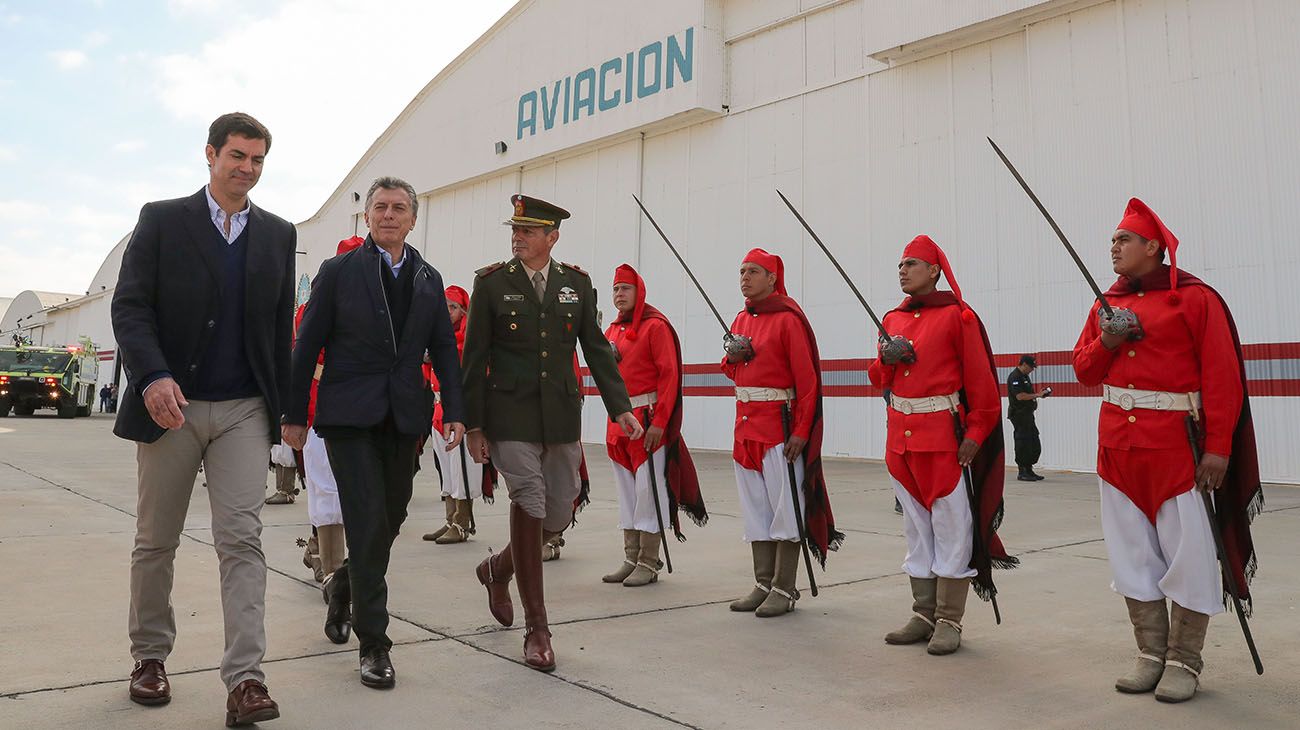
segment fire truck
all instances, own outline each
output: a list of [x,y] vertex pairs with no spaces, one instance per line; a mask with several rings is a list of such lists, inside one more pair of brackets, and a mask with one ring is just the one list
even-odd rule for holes
[[0,417],[7,417],[11,411],[18,416],[30,416],[38,409],[54,409],[60,418],[71,418],[90,415],[93,407],[98,371],[98,358],[94,348],[82,344],[59,347],[37,347],[16,343],[12,346],[0,346]]

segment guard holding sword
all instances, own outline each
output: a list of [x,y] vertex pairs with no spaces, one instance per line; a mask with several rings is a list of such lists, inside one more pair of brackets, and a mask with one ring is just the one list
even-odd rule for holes
[[1240,340],[1233,319],[1220,294],[1199,279],[1177,268],[1178,240],[1143,202],[1133,197],[1110,241],[1111,262],[1118,279],[1092,309],[1074,350],[1074,369],[1081,384],[1103,387],[1098,454],[1102,526],[1113,575],[1113,589],[1125,597],[1139,650],[1135,668],[1116,682],[1116,690],[1129,693],[1155,692],[1156,700],[1181,703],[1194,695],[1203,666],[1201,654],[1210,617],[1221,612],[1229,597],[1235,604],[1258,670],[1262,672],[1244,617],[1250,606],[1248,584],[1257,564],[1248,525],[1263,504]]
[[[1007,554],[994,530],[1001,519],[1004,468],[1002,431],[999,425],[1001,404],[991,350],[980,319],[965,303],[944,252],[926,235],[917,236],[905,247],[898,266],[900,287],[908,297],[884,317],[878,356],[867,371],[873,385],[891,390],[885,461],[898,497],[903,506],[907,553],[903,568],[911,581],[914,614],[904,626],[884,637],[890,645],[926,642],[929,654],[953,654],[960,646],[965,605],[972,579],[980,596],[992,600],[996,592],[991,576],[992,567],[1013,568],[1018,562]],[[947,281],[952,291],[936,290],[940,273]]]
[[[736,414],[733,457],[743,519],[745,541],[752,545],[755,585],[748,595],[729,604],[732,611],[751,611],[761,617],[779,616],[792,611],[800,593],[795,588],[801,544],[812,550],[823,567],[828,550],[837,550],[844,536],[835,529],[820,459],[823,423],[820,362],[814,333],[800,306],[786,293],[782,260],[758,247],[747,253],[740,268],[740,287],[746,307],[736,316],[730,330],[721,370],[735,382]],[[805,552],[805,561],[811,571],[811,563]]]
[[[641,276],[628,264],[618,266],[613,278],[613,303],[619,314],[605,331],[627,389],[636,418],[646,426],[643,440],[633,440],[613,421],[607,427],[606,442],[618,492],[620,521],[624,539],[624,563],[601,580],[635,588],[657,582],[664,564],[659,558],[660,547],[670,533],[684,541],[679,522],[679,507],[699,526],[708,520],[694,465],[681,435],[682,409],[682,359],[679,341],[674,328],[660,311],[646,303],[646,288]],[[665,557],[671,562],[667,545],[663,545]]]

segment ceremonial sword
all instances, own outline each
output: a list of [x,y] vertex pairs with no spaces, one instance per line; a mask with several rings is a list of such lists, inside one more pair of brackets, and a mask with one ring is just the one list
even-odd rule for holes
[[995,142],[991,138],[986,137],[998,156],[1006,166],[1052,228],[1088,283],[1107,318],[1114,318],[1114,312],[1094,279],[1076,251],[1052,216],[1015,167]]
[[[794,511],[798,529],[799,540],[810,585],[810,592],[813,597],[818,596],[818,591],[807,541],[806,528],[798,497],[800,486],[797,481],[793,462],[787,459],[786,463]],[[782,419],[786,442],[788,443],[792,434],[792,416],[790,402],[786,401],[782,405]]]
[[792,213],[825,254],[847,284],[877,327],[882,337],[888,338],[889,336],[882,322],[874,312],[848,275],[828,248],[792,203],[778,188],[776,192]]
[[[637,196],[633,194],[634,199],[642,212],[677,259],[714,315],[724,332],[723,343],[725,351],[729,354],[740,354],[746,352],[750,346],[751,338],[745,335],[732,333],[700,283],[673,244]],[[748,357],[752,357],[751,349]]]
[[[669,542],[659,498],[656,474],[656,469],[652,453],[647,450],[648,469],[651,482],[650,486],[664,553],[666,569],[670,575],[673,571],[668,546]],[[651,424],[650,407],[647,407],[645,417],[645,427],[648,432]],[[661,442],[661,449],[664,447]]]
[[[1204,491],[1197,486],[1193,488],[1201,493],[1215,544],[1223,582],[1232,603],[1258,675],[1262,675],[1264,671],[1261,660],[1246,618],[1243,611],[1234,574],[1227,560],[1225,546],[1214,503],[1208,491]],[[1201,460],[1200,434],[1198,422],[1194,416],[1189,414],[1185,418],[1186,429],[1194,460],[1194,465],[1199,465]]]

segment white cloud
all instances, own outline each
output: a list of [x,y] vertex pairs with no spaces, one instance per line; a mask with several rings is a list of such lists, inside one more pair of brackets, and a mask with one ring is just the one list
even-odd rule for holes
[[[272,130],[274,141],[262,183],[253,195],[262,205],[294,221],[313,214],[350,168],[399,113],[438,72],[514,4],[509,0],[481,0],[471,3],[431,3],[426,0],[395,0],[374,6],[349,0],[288,0],[274,12],[248,18],[191,53],[171,55],[157,59],[157,91],[164,106],[179,119],[205,124],[220,114],[237,109],[253,114]],[[203,6],[202,0],[173,0],[172,8]]]
[[119,141],[111,146],[111,151],[117,153],[127,153],[139,151],[146,147],[146,141],[137,139]]
[[10,146],[0,145],[0,162],[11,161],[17,159],[18,155],[17,148]]
[[69,49],[67,50],[52,51],[49,55],[60,69],[66,70],[70,70],[78,68],[84,65],[88,59],[86,53],[80,50]]
[[111,36],[107,32],[97,30],[86,35],[83,45],[86,49],[91,49],[100,47],[107,43]]
[[[14,264],[0,268],[0,296],[12,296],[26,289],[35,289],[78,293],[83,292],[106,255],[134,224],[134,213],[122,214],[121,209],[106,212],[82,204],[56,208],[48,202],[22,199],[0,200],[0,224],[6,231],[5,241],[0,245],[0,257]],[[58,220],[57,234],[52,235],[49,221]]]

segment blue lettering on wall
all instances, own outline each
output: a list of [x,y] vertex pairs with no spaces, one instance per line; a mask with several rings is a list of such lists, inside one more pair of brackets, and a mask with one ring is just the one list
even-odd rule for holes
[[540,106],[542,131],[549,131],[559,123],[563,125],[588,117],[619,107],[693,81],[694,27],[688,27],[684,31],[650,43],[636,50],[614,57],[538,88],[524,92],[519,98],[517,109],[517,139],[538,134],[538,114]]
[[[575,77],[574,84],[573,119],[577,120],[580,116],[580,112],[585,108],[589,117],[596,113],[595,106],[595,71],[592,67],[578,73]],[[585,96],[583,83],[586,81]]]
[[[642,98],[660,92],[662,79],[661,70],[661,64],[663,56],[661,42],[655,42],[642,47],[638,53],[638,68],[637,99]],[[653,81],[648,81],[647,62],[653,54],[653,59],[650,64],[650,70],[653,74]]]
[[[605,111],[617,107],[621,99],[620,89],[614,89],[612,97],[606,95],[607,81],[607,74],[611,71],[622,73],[622,59],[617,57],[606,61],[600,66],[599,79],[599,111]],[[520,100],[526,97],[533,92],[528,92]]]

